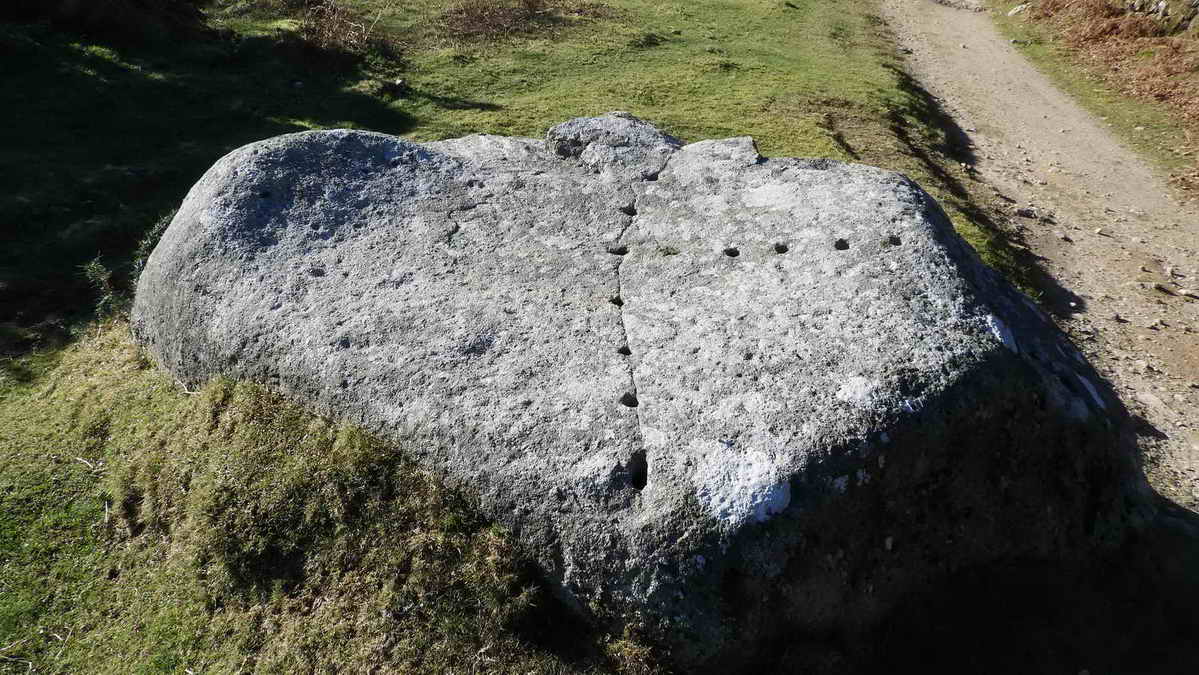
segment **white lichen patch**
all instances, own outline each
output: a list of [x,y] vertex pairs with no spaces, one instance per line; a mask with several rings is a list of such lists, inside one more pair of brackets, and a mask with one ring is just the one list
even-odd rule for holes
[[1015,336],[1007,325],[995,315],[988,315],[987,319],[988,325],[993,335],[1006,347],[1014,353],[1019,353],[1018,345]]
[[839,400],[850,403],[861,405],[867,403],[873,395],[877,387],[875,382],[862,376],[852,376],[845,379],[838,390],[836,396]]
[[784,476],[780,476],[777,464],[765,453],[752,450],[745,451],[732,449],[717,441],[703,442],[697,441],[692,444],[695,456],[705,456],[692,477],[696,497],[711,517],[731,527],[737,527],[747,522],[763,522],[787,508],[791,501],[790,481]]
[[1100,409],[1105,410],[1107,409],[1107,405],[1091,381],[1087,378],[1081,375],[1076,375],[1077,378],[1083,385]]

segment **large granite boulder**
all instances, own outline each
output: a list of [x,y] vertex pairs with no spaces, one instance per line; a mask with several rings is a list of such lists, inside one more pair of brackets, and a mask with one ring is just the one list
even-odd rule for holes
[[292,134],[245,146],[220,160],[191,191],[142,274],[133,313],[133,332],[161,363],[186,384],[221,376],[258,380],[322,412],[365,425],[475,497],[481,509],[509,527],[564,599],[591,620],[617,627],[634,622],[686,670],[725,670],[751,663],[755,650],[804,636],[867,630],[904,597],[958,570],[1009,560],[1065,560],[1120,540],[1137,471],[1114,437],[1124,411],[1077,351],[1027,299],[977,259],[930,197],[898,173],[830,161],[762,158],[749,137],[684,144],[625,113],[559,124],[542,140],[481,135],[421,145],[377,133],[333,131]]

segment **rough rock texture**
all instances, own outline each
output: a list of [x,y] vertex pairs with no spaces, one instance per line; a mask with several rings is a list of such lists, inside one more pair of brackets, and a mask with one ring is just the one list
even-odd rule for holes
[[900,174],[822,160],[762,159],[748,137],[683,144],[630,115],[615,114],[559,124],[544,141],[483,135],[420,145],[380,134],[343,131],[297,133],[243,147],[219,161],[191,191],[139,280],[134,333],[179,380],[194,384],[216,375],[253,379],[385,435],[476,497],[483,510],[508,525],[572,606],[607,625],[638,624],[689,671],[741,668],[779,640],[867,630],[912,589],[925,589],[953,570],[1013,559],[1062,560],[1121,538],[1124,500],[1136,489],[1135,470],[1110,431],[1125,412],[1077,352],[1029,301],[977,260],[932,199]]
[[1194,20],[1199,11],[1199,0],[1120,0],[1117,4],[1131,12],[1145,14],[1157,21],[1168,34],[1181,33],[1188,30],[1195,30],[1199,25]]

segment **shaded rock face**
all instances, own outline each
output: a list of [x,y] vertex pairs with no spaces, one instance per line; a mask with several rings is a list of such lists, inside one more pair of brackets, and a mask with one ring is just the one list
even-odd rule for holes
[[1120,539],[1123,500],[1136,487],[1135,472],[1112,432],[1124,412],[1079,354],[1028,300],[978,261],[931,198],[899,174],[826,160],[762,159],[748,137],[684,144],[625,113],[559,124],[543,140],[479,136],[425,144],[356,131],[307,132],[258,142],[223,157],[193,188],[141,276],[132,320],[136,337],[181,381],[194,384],[219,375],[257,380],[329,414],[349,419],[383,435],[475,497],[483,510],[510,528],[564,599],[591,619],[614,627],[635,622],[687,670],[734,670],[779,641],[867,630],[913,589],[927,589],[956,569],[1015,559],[1064,560]]

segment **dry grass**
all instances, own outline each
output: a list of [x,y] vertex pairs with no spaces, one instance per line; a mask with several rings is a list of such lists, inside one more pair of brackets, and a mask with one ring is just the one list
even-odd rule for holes
[[443,37],[465,41],[492,40],[508,37],[550,31],[577,18],[603,18],[613,15],[613,10],[604,4],[596,2],[571,2],[567,0],[461,0],[440,14],[436,21]]
[[[1192,34],[1170,35],[1164,25],[1145,15],[1133,13],[1102,0],[1045,0],[1033,7],[1029,14],[1031,19],[1049,23],[1063,42],[1073,48],[1113,86],[1127,95],[1164,104],[1177,116],[1184,132],[1187,147],[1176,149],[1177,154],[1194,156],[1199,135],[1199,39]],[[1175,173],[1171,180],[1181,188],[1192,191],[1199,190],[1199,165]]]
[[381,39],[375,31],[379,16],[373,18],[365,15],[338,0],[322,0],[315,2],[311,2],[304,8],[299,28],[300,35],[305,41],[322,50],[341,51],[357,54],[364,53],[373,42],[377,42]]

